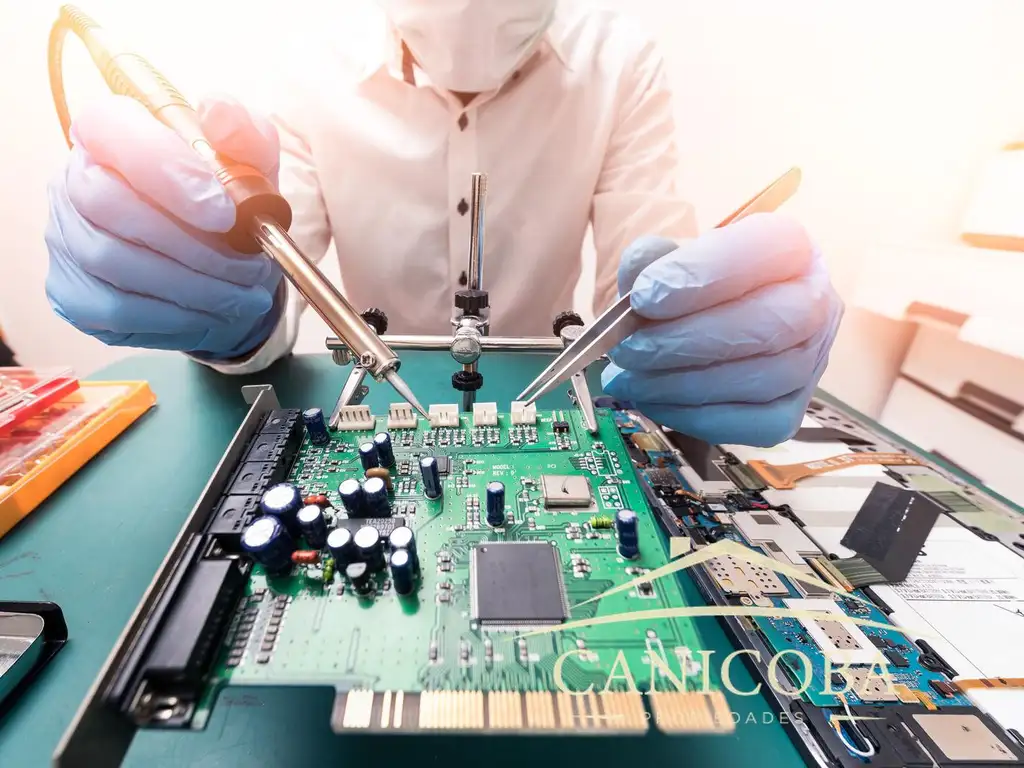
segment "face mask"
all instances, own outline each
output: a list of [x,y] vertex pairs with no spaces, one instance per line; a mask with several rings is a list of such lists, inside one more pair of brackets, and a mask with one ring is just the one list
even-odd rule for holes
[[378,0],[421,68],[436,85],[451,91],[474,93],[491,91],[501,86],[536,48],[551,21],[557,0]]

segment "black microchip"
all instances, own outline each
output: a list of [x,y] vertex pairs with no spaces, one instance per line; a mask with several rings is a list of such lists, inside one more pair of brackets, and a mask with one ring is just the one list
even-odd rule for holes
[[395,529],[406,525],[405,517],[388,517],[386,518],[339,518],[337,521],[337,527],[342,527],[346,528],[354,534],[358,529],[365,526],[369,526],[377,529],[382,538],[387,538]]
[[884,649],[888,646],[888,641],[884,638],[874,635],[868,635],[870,642],[878,648],[880,649]]
[[451,473],[451,459],[447,456],[435,456],[439,473],[442,477]]
[[568,610],[557,548],[546,542],[492,542],[475,546],[471,551],[471,591],[472,617],[482,624],[510,626],[561,623],[567,618]]
[[890,649],[883,651],[885,656],[894,667],[901,668],[906,668],[910,666],[910,662],[902,654]]
[[952,698],[957,694],[957,690],[952,685],[945,681],[932,679],[929,683],[930,687],[937,693],[944,698]]
[[570,431],[570,426],[568,422],[564,421],[554,421],[553,424],[553,431],[556,433],[566,433]]
[[845,688],[846,684],[846,680],[841,674],[837,672],[833,672],[830,677],[831,683],[832,688]]

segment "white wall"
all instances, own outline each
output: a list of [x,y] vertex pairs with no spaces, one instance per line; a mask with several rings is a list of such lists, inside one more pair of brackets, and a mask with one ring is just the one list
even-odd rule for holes
[[[788,209],[807,224],[825,251],[838,287],[844,292],[855,280],[859,251],[870,242],[938,242],[952,240],[982,159],[1024,129],[1024,55],[1018,43],[1024,31],[1024,4],[1013,0],[828,2],[824,0],[592,0],[597,4],[623,7],[647,20],[663,42],[676,94],[685,187],[697,203],[702,224],[709,225],[788,166],[804,168],[804,187]],[[46,219],[45,182],[61,165],[66,154],[49,99],[45,65],[46,34],[56,3],[0,0],[0,52],[14,75],[0,78],[6,116],[0,123],[0,150],[3,154],[0,214],[6,238],[0,257],[0,322],[25,362],[36,365],[71,364],[83,373],[124,353],[92,342],[53,317],[42,293],[47,261],[41,233]],[[83,6],[101,21],[123,31],[185,90],[195,95],[242,78],[241,91],[260,86],[253,63],[269,61],[285,7],[311,9],[313,2],[166,1],[83,0]],[[881,403],[901,342],[893,325],[850,312],[824,383],[835,393],[874,413]],[[319,350],[324,330],[313,317],[302,346]],[[85,69],[75,93],[91,93],[96,87]],[[167,8],[168,19],[156,25],[147,22],[156,7]]]

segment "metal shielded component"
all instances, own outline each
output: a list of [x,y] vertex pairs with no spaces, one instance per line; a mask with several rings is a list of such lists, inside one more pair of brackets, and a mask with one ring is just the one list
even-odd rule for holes
[[761,566],[739,560],[730,555],[712,558],[706,563],[706,568],[723,592],[730,595],[789,595],[790,591],[781,581],[774,572]]
[[541,483],[545,506],[549,508],[580,507],[589,507],[592,502],[591,486],[588,477],[581,475],[542,475]]
[[1017,757],[1013,752],[976,714],[954,714],[950,713],[932,714],[913,714],[913,721],[935,744],[947,760],[961,762],[1017,762]]

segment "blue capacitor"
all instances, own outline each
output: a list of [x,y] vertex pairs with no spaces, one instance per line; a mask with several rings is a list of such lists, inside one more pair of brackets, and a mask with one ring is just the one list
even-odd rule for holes
[[358,450],[362,466],[364,470],[371,469],[380,466],[380,459],[376,444],[372,441],[367,441],[362,443],[358,446]]
[[265,492],[260,501],[260,508],[263,514],[279,518],[292,535],[298,535],[298,529],[296,517],[303,504],[301,495],[297,487],[290,483],[282,483],[272,487]]
[[436,458],[429,456],[420,458],[420,464],[423,486],[423,491],[426,497],[432,499],[438,498],[442,495],[442,491],[439,466]]
[[639,554],[638,535],[638,519],[636,513],[630,510],[619,510],[615,517],[615,526],[619,541],[618,550],[622,558],[633,559]]
[[419,572],[419,562],[415,539],[412,529],[406,526],[399,526],[392,531],[388,538],[388,544],[389,552],[394,552],[400,550],[405,550],[409,553],[414,571]]
[[339,495],[343,505],[348,513],[349,517],[357,518],[366,516],[366,508],[365,497],[362,485],[357,479],[351,478],[342,482],[339,487]]
[[378,477],[371,477],[366,480],[363,485],[363,490],[366,503],[367,516],[374,517],[389,517],[391,514],[390,502],[388,497],[387,488],[384,480]]
[[330,437],[324,415],[320,408],[309,408],[302,413],[303,420],[311,442],[315,445],[327,445],[330,441]]
[[325,546],[328,532],[326,521],[323,511],[318,505],[308,505],[301,508],[297,515],[298,526],[310,548],[318,550]]
[[492,481],[486,485],[486,520],[488,524],[493,527],[500,527],[504,525],[506,520],[505,509],[505,487],[503,483],[496,481]]
[[293,539],[277,517],[271,516],[261,516],[243,531],[241,538],[241,546],[247,552],[271,574],[283,573],[291,569],[291,555],[295,548]]
[[382,432],[374,435],[373,442],[376,447],[380,466],[387,468],[394,466],[395,460],[390,433]]
[[356,559],[356,550],[351,530],[345,528],[336,528],[328,534],[326,544],[335,562],[337,570],[342,571],[345,566]]
[[414,569],[412,557],[406,549],[397,549],[390,555],[390,570],[395,592],[400,595],[407,595],[412,593],[414,588]]

